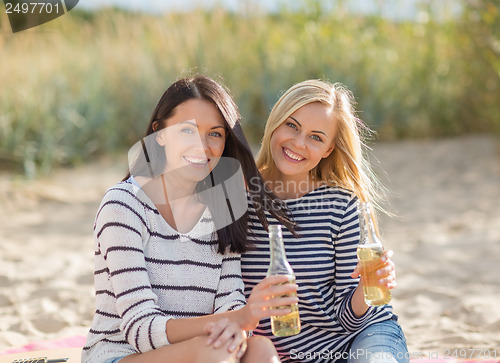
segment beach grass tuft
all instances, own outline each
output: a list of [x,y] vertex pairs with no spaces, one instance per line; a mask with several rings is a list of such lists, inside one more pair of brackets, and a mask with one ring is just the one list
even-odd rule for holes
[[267,13],[252,7],[243,12],[232,12],[219,7],[178,13],[144,14],[111,8],[93,12],[75,9],[67,15],[42,26],[14,34],[10,31],[4,7],[0,11],[0,159],[22,166],[28,176],[47,173],[56,165],[73,164],[129,147],[141,137],[155,104],[165,89],[177,78],[194,70],[221,78],[232,92],[240,108],[246,133],[252,143],[259,142],[267,115],[281,93],[295,83],[310,78],[320,78],[343,83],[355,93],[360,117],[384,139],[433,138],[471,133],[500,132],[500,9],[495,0],[465,1],[459,14],[435,14],[430,6],[423,7],[417,20],[392,20],[379,14],[357,15],[346,10],[344,1],[325,7],[326,1],[304,1],[292,10],[284,7],[276,13]]

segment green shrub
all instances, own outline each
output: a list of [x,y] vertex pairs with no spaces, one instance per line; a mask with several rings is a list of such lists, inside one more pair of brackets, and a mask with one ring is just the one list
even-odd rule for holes
[[394,21],[378,15],[355,15],[345,10],[345,2],[305,1],[292,11],[285,8],[272,14],[256,11],[233,13],[218,7],[209,11],[197,10],[185,13],[152,15],[108,9],[92,13],[76,9],[67,15],[37,28],[14,34],[9,31],[5,13],[0,11],[0,157],[23,166],[27,174],[46,173],[55,165],[76,163],[110,152],[130,147],[143,133],[155,104],[167,86],[187,71],[195,69],[213,76],[220,75],[235,97],[243,116],[243,125],[251,142],[258,143],[269,111],[282,92],[293,84],[308,78],[321,78],[343,83],[353,91],[358,101],[359,116],[378,132],[382,139],[438,137],[499,129],[500,90],[499,12],[495,0],[484,0],[464,5],[462,14],[449,17],[437,16],[430,7],[421,10],[425,16],[418,21]]

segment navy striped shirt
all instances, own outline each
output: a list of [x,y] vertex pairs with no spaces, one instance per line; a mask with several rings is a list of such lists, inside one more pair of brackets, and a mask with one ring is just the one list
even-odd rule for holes
[[[302,329],[298,335],[287,337],[274,337],[271,332],[270,319],[263,319],[253,334],[263,335],[272,339],[280,355],[283,362],[330,362],[337,356],[346,350],[349,343],[357,333],[370,324],[389,319],[393,316],[391,306],[372,307],[361,317],[356,317],[351,306],[351,299],[359,280],[349,277],[357,263],[356,250],[359,240],[359,226],[357,205],[357,198],[349,191],[338,187],[323,186],[300,198],[284,200],[297,226],[297,231],[300,237],[296,238],[284,227],[283,236],[287,258],[294,271],[298,286],[299,307]],[[258,221],[254,210],[250,208],[250,239],[255,243],[256,249],[242,256],[242,273],[245,284],[245,295],[249,295],[253,287],[265,277],[269,264],[269,245],[267,232]],[[272,225],[278,222],[267,213],[267,217]]]

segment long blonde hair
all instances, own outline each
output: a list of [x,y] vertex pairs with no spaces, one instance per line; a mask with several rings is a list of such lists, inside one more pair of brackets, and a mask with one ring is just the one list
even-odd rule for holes
[[310,171],[310,176],[315,180],[325,182],[329,185],[342,187],[351,191],[357,196],[360,201],[370,201],[377,206],[379,184],[370,167],[365,150],[367,147],[364,141],[372,132],[361,120],[356,117],[354,106],[354,96],[346,87],[339,83],[332,84],[328,82],[319,80],[307,80],[293,86],[284,93],[272,109],[266,124],[261,148],[257,156],[257,166],[265,178],[275,173],[276,167],[271,154],[270,141],[274,131],[297,110],[303,106],[317,101],[334,108],[335,119],[338,123],[338,131],[334,141],[336,149],[326,158],[322,159],[316,167]]

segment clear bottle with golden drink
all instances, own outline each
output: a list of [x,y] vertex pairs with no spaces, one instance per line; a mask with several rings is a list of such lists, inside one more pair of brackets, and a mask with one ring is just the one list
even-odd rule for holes
[[[291,283],[295,283],[295,278],[294,273],[286,257],[282,235],[281,225],[269,225],[270,257],[270,264],[267,272],[267,276],[276,275],[287,275]],[[301,328],[298,305],[297,303],[287,306],[281,306],[276,308],[288,308],[292,310],[289,314],[282,316],[272,316],[271,319],[272,333],[276,336],[282,337],[294,335],[300,332]]]
[[376,306],[387,304],[391,299],[391,291],[386,287],[377,283],[380,277],[376,275],[377,270],[383,267],[383,263],[380,259],[383,255],[384,249],[376,231],[370,208],[370,203],[366,202],[359,202],[360,241],[357,250],[357,254],[360,265],[360,271],[363,288],[365,302],[369,305]]

